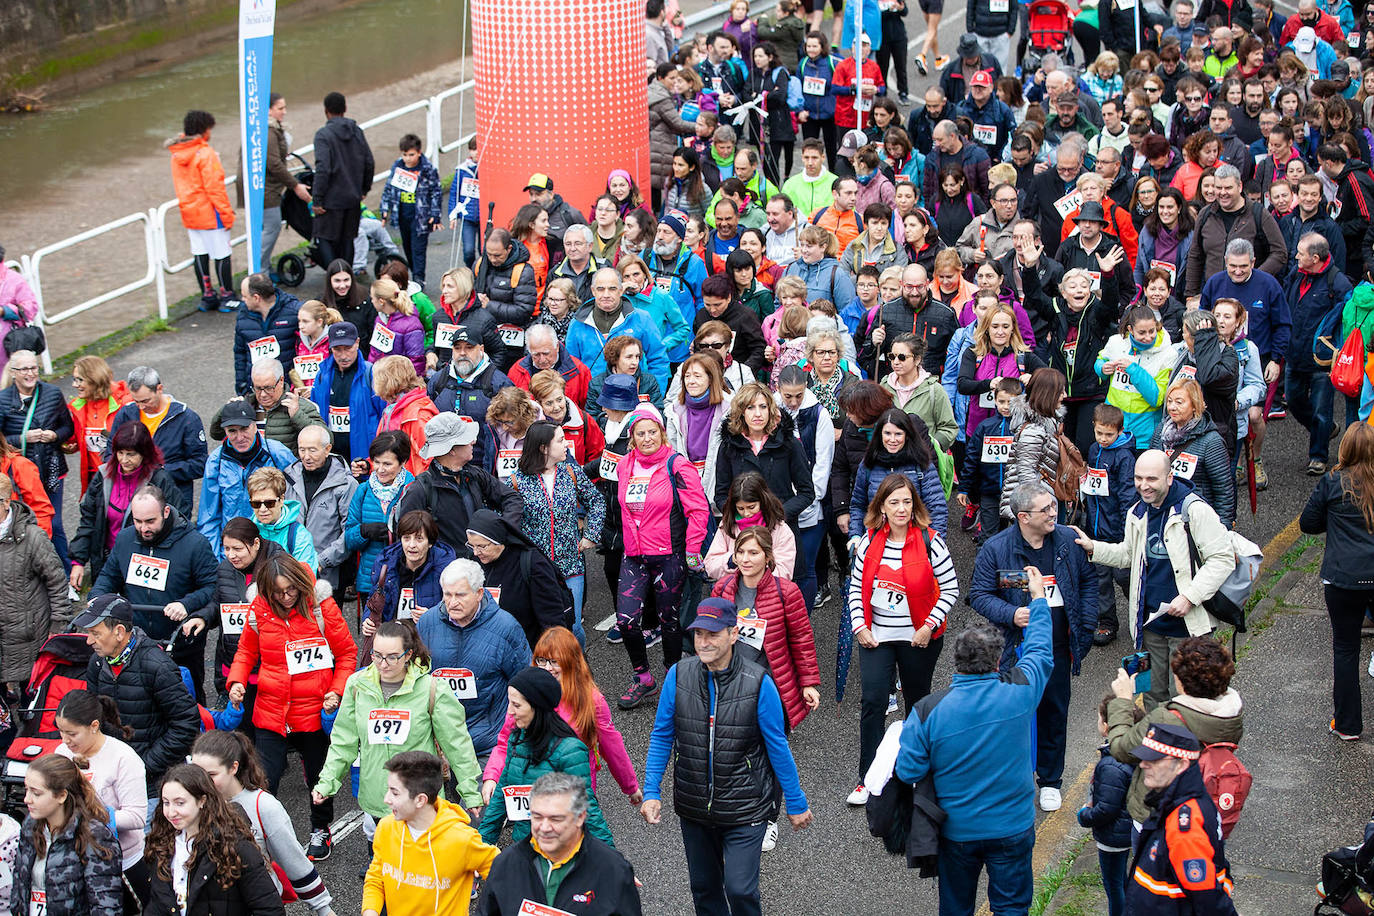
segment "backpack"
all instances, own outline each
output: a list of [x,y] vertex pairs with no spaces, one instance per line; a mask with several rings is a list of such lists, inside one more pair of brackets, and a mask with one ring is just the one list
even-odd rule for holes
[[[1215,595],[1203,601],[1203,606],[1213,617],[1233,627],[1232,647],[1234,652],[1235,633],[1246,632],[1246,604],[1257,581],[1263,553],[1259,546],[1233,531],[1228,533],[1236,564]],[[1189,551],[1190,574],[1195,574],[1202,563],[1199,551],[1191,534],[1189,512],[1193,501],[1201,501],[1201,497],[1190,492],[1181,503],[1182,518]]]
[[1087,472],[1087,466],[1078,448],[1064,433],[1061,423],[1056,432],[1059,455],[1054,478],[1044,480],[1053,488],[1056,499],[1065,504],[1072,505],[1077,503],[1079,496],[1080,482]]
[[[1229,742],[1218,742],[1203,745],[1198,763],[1206,790],[1216,806],[1223,840],[1229,836],[1238,820],[1253,783],[1253,776],[1235,754],[1236,744]],[[1182,721],[1182,715],[1175,710],[1170,710]]]
[[790,111],[795,112],[799,112],[803,110],[805,101],[803,92],[802,83],[799,77],[795,75],[789,75],[787,85],[787,105]]

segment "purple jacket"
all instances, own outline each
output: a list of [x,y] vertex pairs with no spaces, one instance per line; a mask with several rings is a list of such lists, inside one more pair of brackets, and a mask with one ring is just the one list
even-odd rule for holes
[[[990,351],[979,360],[973,347],[969,347],[961,359],[959,393],[969,395],[969,402],[966,425],[966,434],[970,436],[980,423],[994,413],[996,409],[985,406],[981,403],[981,397],[988,389],[985,383],[993,378],[1018,376],[1026,370],[1026,354],[1017,354],[1010,350],[1000,355]],[[977,391],[963,389],[975,387],[970,384],[965,370],[972,365],[973,369],[972,378],[976,384]]]
[[[418,317],[397,312],[388,316],[379,314],[375,324],[372,339],[369,343],[368,362],[375,363],[385,356],[400,355],[408,357],[414,365],[417,373],[422,380],[425,375],[425,352],[424,329]],[[379,346],[380,338],[388,333],[395,335],[388,347]]]

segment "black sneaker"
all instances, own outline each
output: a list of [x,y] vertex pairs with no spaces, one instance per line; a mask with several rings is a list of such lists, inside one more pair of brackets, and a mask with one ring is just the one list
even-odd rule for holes
[[306,852],[307,858],[315,862],[324,861],[330,857],[332,850],[332,840],[330,831],[326,828],[312,830]]
[[818,607],[823,606],[833,599],[833,593],[829,585],[825,584],[820,587],[816,593],[815,604]]
[[631,684],[628,690],[618,699],[617,704],[622,711],[636,708],[646,699],[658,691],[659,686],[655,679],[650,675],[647,683],[637,674],[632,674]]
[[1103,626],[1099,626],[1095,631],[1093,638],[1093,646],[1102,647],[1108,645],[1117,638],[1117,629],[1113,627]]

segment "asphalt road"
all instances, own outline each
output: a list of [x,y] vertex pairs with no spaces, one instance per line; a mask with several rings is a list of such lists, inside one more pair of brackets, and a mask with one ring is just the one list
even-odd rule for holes
[[[818,610],[813,621],[823,677],[823,706],[796,730],[791,742],[815,819],[812,829],[794,834],[784,825],[777,848],[763,857],[762,892],[768,910],[801,916],[858,913],[934,912],[935,882],[919,880],[868,835],[863,812],[844,803],[857,778],[858,676],[853,671],[845,704],[834,703],[835,648],[840,612],[838,599]],[[136,365],[156,365],[170,393],[207,417],[232,395],[232,315],[195,315],[109,359],[117,378]],[[668,807],[662,825],[649,828],[608,778],[599,797],[619,848],[629,856],[643,884],[645,913],[690,913],[690,895],[677,824]],[[1073,686],[1065,782],[1065,810],[1054,816],[1039,815],[1037,865],[1052,861],[1065,840],[1071,810],[1080,803],[1086,775],[1096,758],[1095,708],[1116,670],[1126,645],[1121,642],[1090,654]],[[1313,481],[1305,476],[1307,435],[1291,419],[1272,424],[1265,454],[1271,485],[1261,496],[1258,515],[1242,510],[1237,529],[1261,545],[1284,546],[1293,536],[1289,526],[1311,491]],[[358,912],[361,896],[359,872],[367,863],[368,847],[359,830],[340,837],[332,857],[320,865],[340,914]],[[628,680],[629,667],[624,651],[596,634],[590,639],[589,657],[602,692],[614,700]],[[637,710],[616,713],[616,721],[641,771],[653,716],[652,703]],[[613,602],[595,557],[589,567],[590,593],[584,615],[589,628],[613,612]],[[302,781],[291,770],[279,794],[306,838],[308,797]],[[968,538],[956,531],[950,537],[962,585],[966,586],[972,570],[973,550]],[[952,49],[962,28],[962,10],[950,4],[941,27],[941,47]],[[431,243],[430,262],[436,274],[449,262],[448,233],[439,233]],[[953,635],[977,616],[962,602],[952,613],[948,631]],[[944,652],[935,677],[936,688],[947,684],[952,670],[952,652]],[[337,805],[340,824],[353,824],[354,803],[344,794]],[[316,269],[297,293],[318,294],[323,278]],[[917,99],[932,79],[920,79],[912,66],[912,96]],[[77,522],[73,487],[65,509],[70,532]],[[1315,862],[1325,847],[1295,856],[1294,861]],[[912,38],[918,41],[916,22],[911,23]]]

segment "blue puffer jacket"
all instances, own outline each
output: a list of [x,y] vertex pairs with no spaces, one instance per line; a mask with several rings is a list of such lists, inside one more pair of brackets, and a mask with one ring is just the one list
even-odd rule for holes
[[1094,539],[1114,543],[1124,540],[1124,528],[1126,513],[1138,499],[1133,477],[1135,462],[1134,450],[1136,446],[1134,435],[1123,431],[1110,446],[1104,447],[1094,441],[1089,451],[1088,467],[1107,471],[1107,496],[1083,495],[1085,517],[1084,529]]
[[604,346],[610,338],[623,335],[631,336],[640,341],[642,352],[641,364],[658,380],[660,391],[666,391],[670,380],[668,358],[653,318],[649,313],[637,308],[629,297],[622,297],[621,315],[608,334],[602,334],[593,322],[591,315],[594,304],[584,305],[577,313],[568,330],[565,346],[569,352],[586,364],[594,376],[605,371]]
[[[413,603],[412,616],[417,616],[429,608],[442,603],[441,573],[457,556],[447,544],[440,541],[432,545],[427,557],[408,587],[413,590]],[[387,570],[385,579],[381,586],[383,609],[382,615],[378,620],[369,612],[366,616],[378,623],[396,619],[399,605],[401,585],[398,569],[405,562],[402,544],[398,541],[382,548],[371,572],[372,581],[379,580],[383,567]]]
[[1110,753],[1109,744],[1105,743],[1098,748],[1101,756],[1095,767],[1091,785],[1091,803],[1082,807],[1076,814],[1080,826],[1092,829],[1094,840],[1101,845],[1121,849],[1130,848],[1133,825],[1125,801],[1134,773],[1133,767],[1116,760]]
[[914,482],[930,516],[932,526],[942,538],[946,537],[948,510],[943,488],[936,467],[932,465],[923,470],[912,464],[899,464],[889,467],[872,467],[865,461],[860,463],[855,475],[855,482],[850,499],[848,536],[861,537],[864,533],[864,517],[883,480],[891,473],[902,473]]
[[[372,364],[363,359],[360,353],[349,391],[349,445],[351,458],[366,458],[371,443],[375,437],[386,403],[375,394],[372,385]],[[311,389],[311,399],[319,410],[321,416],[328,426],[329,419],[330,393],[337,367],[331,354],[322,361],[319,372]]]
[[360,529],[361,525],[371,523],[385,524],[390,529],[397,515],[406,488],[414,478],[409,471],[403,470],[399,473],[403,484],[385,512],[370,485],[370,480],[365,480],[356,488],[349,507],[345,528],[345,549],[350,552],[361,551],[355,583],[356,590],[361,594],[369,594],[373,589],[373,573],[376,562],[388,544],[364,537]]
[[253,359],[249,344],[261,338],[274,337],[277,342],[277,357],[286,374],[294,368],[300,299],[279,289],[273,305],[265,318],[246,306],[237,310],[233,344],[236,394],[251,399],[253,395],[250,372]]
[[804,90],[806,78],[810,77],[824,80],[825,90],[820,94],[804,94],[803,110],[807,112],[810,119],[826,120],[833,119],[835,113],[836,99],[833,77],[835,67],[839,59],[832,55],[825,55],[814,60],[808,57],[803,57],[798,77],[802,81]]
[[245,464],[225,454],[231,448],[228,442],[212,453],[206,461],[197,525],[201,533],[214,548],[217,560],[224,558],[221,535],[225,522],[234,517],[254,518],[246,485],[252,473],[262,468],[275,467],[284,472],[296,460],[292,452],[279,442],[267,439],[259,432],[255,443],[252,458]]
[[[1012,622],[1018,608],[1029,606],[1031,600],[1028,591],[1015,589],[998,589],[998,570],[1022,570],[1030,563],[1029,548],[1016,524],[989,538],[977,554],[968,600],[973,609],[1002,630],[1006,640],[1000,667],[1005,673],[1017,664],[1017,648],[1023,640],[1023,629]],[[1074,528],[1057,524],[1052,539],[1054,558],[1054,575],[1069,623],[1069,649],[1072,660],[1072,673],[1077,676],[1082,661],[1090,649],[1098,618],[1098,591],[1097,574],[1083,549],[1076,545]]]
[[489,595],[484,592],[481,606],[473,620],[463,627],[453,623],[442,602],[423,613],[417,624],[418,633],[432,655],[432,668],[461,667],[472,671],[476,680],[477,698],[462,701],[466,714],[466,724],[476,755],[481,757],[491,752],[504,725],[508,704],[507,688],[510,678],[531,663],[531,650],[524,631],[514,617],[499,608]]

